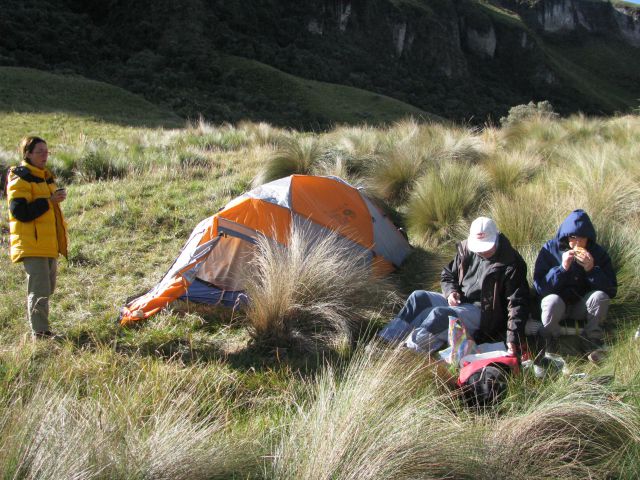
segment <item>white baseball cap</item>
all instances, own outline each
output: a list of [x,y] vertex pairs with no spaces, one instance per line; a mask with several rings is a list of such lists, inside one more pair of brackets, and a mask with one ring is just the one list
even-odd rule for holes
[[491,219],[487,217],[478,217],[471,223],[467,245],[469,250],[476,253],[483,253],[491,250],[494,246],[498,238],[498,229],[496,223]]

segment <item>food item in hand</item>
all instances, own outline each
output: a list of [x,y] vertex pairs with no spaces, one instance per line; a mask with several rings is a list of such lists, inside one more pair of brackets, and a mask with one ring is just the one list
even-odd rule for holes
[[576,245],[576,246],[573,247],[574,253],[575,251],[576,256],[584,257],[587,252],[588,251],[584,248]]
[[582,263],[584,261],[587,251],[585,248],[577,246],[573,246],[573,250],[575,253],[575,258],[578,263]]

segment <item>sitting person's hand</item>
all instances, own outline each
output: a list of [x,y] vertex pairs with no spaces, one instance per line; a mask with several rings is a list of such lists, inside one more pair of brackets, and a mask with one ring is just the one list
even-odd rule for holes
[[460,298],[460,293],[458,292],[452,292],[447,299],[449,307],[450,306],[456,306],[460,305],[461,301]]
[[574,250],[568,250],[563,253],[562,258],[562,268],[566,271],[568,271],[572,263],[574,262],[575,258],[575,254]]
[[586,249],[582,249],[579,254],[577,252],[574,256],[575,261],[584,268],[585,271],[588,272],[592,270],[594,266],[594,258]]

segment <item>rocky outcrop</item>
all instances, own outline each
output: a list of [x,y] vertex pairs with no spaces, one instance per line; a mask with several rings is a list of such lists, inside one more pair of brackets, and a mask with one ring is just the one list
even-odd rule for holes
[[562,0],[542,0],[532,4],[518,0],[499,0],[499,5],[516,11],[527,25],[537,31],[547,33],[570,34],[578,30],[593,34],[618,36],[632,45],[638,46],[638,9],[626,7],[615,7],[608,1]]
[[495,54],[497,40],[495,31],[492,26],[488,31],[482,32],[469,28],[466,33],[466,40],[468,48],[473,52],[481,56],[485,56],[491,58],[493,58]]
[[637,10],[624,7],[616,7],[614,11],[614,17],[622,36],[627,42],[636,47],[640,47],[640,12]]

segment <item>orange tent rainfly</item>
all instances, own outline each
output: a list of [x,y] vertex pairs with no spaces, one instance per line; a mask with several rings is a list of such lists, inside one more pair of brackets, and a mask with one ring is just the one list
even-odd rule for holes
[[353,248],[367,253],[373,268],[380,273],[388,273],[401,264],[410,251],[410,247],[404,236],[383,213],[360,191],[337,177],[293,175],[260,186],[229,202],[222,210],[198,224],[171,267],[159,283],[148,292],[131,301],[121,309],[120,323],[124,325],[152,316],[172,301],[180,298],[203,303],[234,305],[244,290],[242,272],[244,266],[251,258],[257,236],[265,236],[285,245],[292,225],[303,225],[318,235],[335,232],[353,244]]

